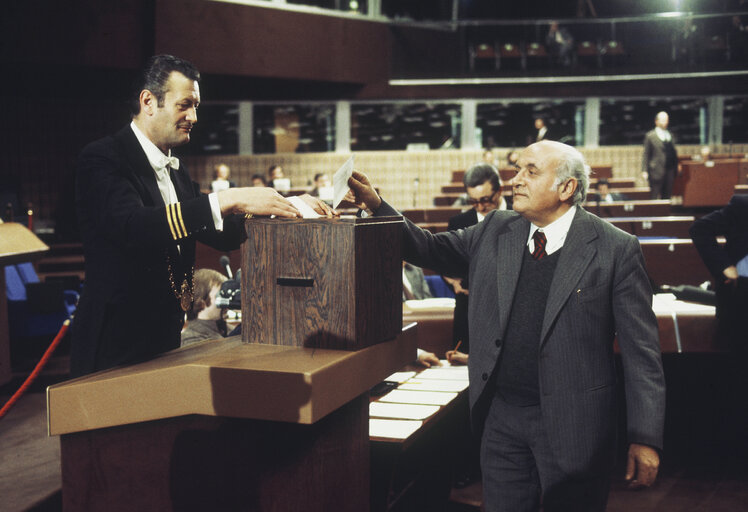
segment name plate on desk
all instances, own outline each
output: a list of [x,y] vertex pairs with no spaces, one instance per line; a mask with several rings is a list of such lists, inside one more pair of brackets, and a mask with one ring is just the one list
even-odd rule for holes
[[402,323],[401,233],[402,217],[379,217],[371,218],[342,217],[331,219],[279,219],[253,218],[246,221],[248,239],[242,250],[242,340],[247,343],[261,343],[337,349],[356,350],[396,337],[400,331]]

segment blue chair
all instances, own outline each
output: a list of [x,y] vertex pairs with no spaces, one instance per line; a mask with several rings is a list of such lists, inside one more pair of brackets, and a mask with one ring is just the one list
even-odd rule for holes
[[435,275],[426,275],[425,278],[430,290],[433,297],[455,298],[454,292],[449,288],[441,276]]
[[72,315],[75,309],[79,296],[76,290],[64,290],[54,283],[41,283],[31,263],[22,263],[5,267],[6,291],[8,302],[9,334],[12,339],[19,338],[54,335],[58,332],[63,322]]

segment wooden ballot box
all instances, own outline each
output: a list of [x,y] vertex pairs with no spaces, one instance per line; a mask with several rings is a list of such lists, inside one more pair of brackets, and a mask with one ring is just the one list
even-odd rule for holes
[[245,222],[249,240],[243,245],[242,295],[243,313],[242,335],[244,342],[353,350],[373,345],[395,337],[400,331],[402,323],[401,231],[403,219],[399,217],[358,218],[354,217],[306,219],[250,219]]

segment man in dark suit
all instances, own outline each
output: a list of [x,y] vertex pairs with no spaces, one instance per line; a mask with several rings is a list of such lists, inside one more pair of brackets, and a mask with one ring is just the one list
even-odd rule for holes
[[[697,249],[707,267],[713,276],[717,295],[717,315],[719,323],[719,336],[729,343],[732,351],[748,356],[748,345],[745,324],[745,317],[748,310],[748,196],[734,195],[726,207],[697,219],[690,228],[690,234]],[[725,236],[726,242],[722,247],[717,241],[717,237]]]
[[642,164],[642,176],[647,179],[650,187],[650,194],[652,199],[667,199],[671,197],[672,189],[678,166],[678,160],[673,138],[668,130],[669,120],[668,114],[664,111],[658,113],[655,118],[655,128],[647,133],[645,137]]
[[[486,163],[480,163],[473,166],[466,171],[463,180],[468,198],[467,202],[473,208],[449,218],[448,227],[449,231],[467,228],[483,220],[488,213],[496,209],[507,210],[507,201],[502,197],[498,171],[494,166]],[[453,343],[462,342],[459,349],[465,354],[469,353],[468,310],[468,281],[467,276],[460,278],[444,276],[445,281],[450,285],[455,293],[455,305],[453,327]]]
[[114,135],[89,144],[80,154],[76,178],[76,207],[85,253],[86,280],[74,321],[71,354],[71,375],[77,376],[119,365],[143,360],[179,346],[184,317],[192,302],[192,281],[195,256],[195,240],[199,240],[221,250],[236,248],[244,237],[242,216],[256,214],[295,217],[299,212],[275,191],[268,188],[232,188],[208,195],[200,194],[198,185],[191,181],[185,168],[171,153],[171,149],[188,142],[200,102],[199,73],[191,63],[172,56],[156,56],[150,60],[132,100],[132,122]]
[[[469,365],[471,419],[476,430],[482,432],[481,458],[485,511],[538,511],[542,495],[543,510],[605,510],[616,446],[617,390],[613,341],[617,337],[623,362],[626,397],[629,451],[626,476],[634,486],[650,486],[656,478],[663,432],[665,397],[657,324],[652,308],[652,294],[638,240],[582,209],[589,181],[589,168],[578,150],[557,142],[544,141],[525,148],[519,160],[520,169],[513,181],[514,211],[494,211],[482,222],[465,230],[432,234],[405,220],[403,252],[406,260],[445,274],[470,276],[470,352]],[[380,216],[398,213],[377,195],[366,176],[356,172],[349,181],[354,202]]]

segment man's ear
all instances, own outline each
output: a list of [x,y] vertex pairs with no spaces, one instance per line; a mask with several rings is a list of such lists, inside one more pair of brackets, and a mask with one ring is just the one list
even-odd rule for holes
[[157,106],[157,99],[150,90],[145,89],[141,91],[139,98],[141,111],[150,116],[154,113]]
[[573,196],[578,186],[578,181],[574,178],[568,178],[559,188],[559,196],[562,202],[566,201]]

